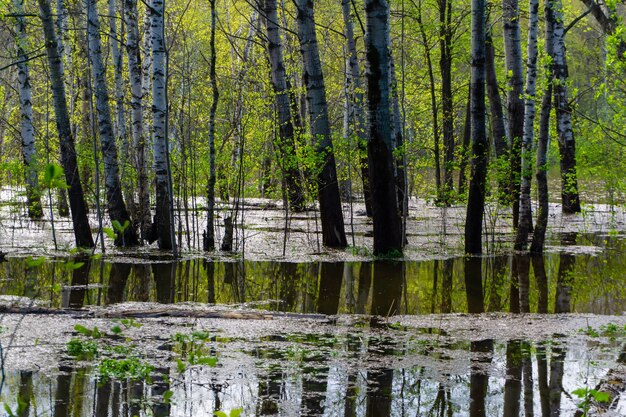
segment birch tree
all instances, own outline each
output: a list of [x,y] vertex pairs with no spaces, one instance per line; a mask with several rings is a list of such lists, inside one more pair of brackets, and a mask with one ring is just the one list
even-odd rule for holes
[[59,53],[50,4],[47,0],[38,0],[44,35],[46,52],[50,73],[50,81],[52,92],[57,130],[59,137],[61,152],[61,160],[69,190],[68,192],[75,242],[78,247],[95,247],[87,215],[87,208],[79,175],[75,148],[67,106],[62,62]]
[[511,175],[510,186],[510,196],[513,209],[513,226],[517,229],[519,220],[519,203],[521,176],[521,144],[524,126],[524,106],[523,91],[524,87],[520,29],[519,22],[519,7],[518,0],[503,0],[502,4],[503,10],[503,27],[508,91],[507,95],[508,135],[510,142],[510,171]]
[[361,78],[361,71],[357,53],[356,42],[351,14],[351,0],[342,0],[342,12],[344,24],[344,32],[346,39],[348,56],[347,61],[349,72],[349,92],[351,100],[351,106],[354,121],[353,124],[357,139],[357,146],[359,153],[359,157],[360,170],[362,179],[366,213],[368,217],[372,217],[371,193],[369,181],[369,173],[367,157],[367,131],[364,96]]
[[529,5],[529,18],[527,52],[527,68],[525,94],[524,127],[522,146],[522,160],[520,200],[520,218],[515,243],[515,250],[521,250],[526,249],[528,242],[528,236],[532,220],[530,216],[531,206],[532,152],[534,137],[535,101],[537,70],[537,63],[538,49],[537,45],[538,31],[538,18],[539,0],[530,0]]
[[302,211],[304,207],[304,201],[297,162],[294,157],[296,144],[291,113],[291,106],[283,56],[283,49],[279,31],[277,7],[276,0],[261,0],[263,11],[265,15],[265,23],[267,34],[267,46],[271,72],[271,80],[274,92],[274,97],[279,127],[279,141],[278,146],[281,159],[280,163],[283,168],[284,180],[286,184],[289,207],[295,211]]
[[[211,106],[209,112],[209,130],[208,134],[209,154],[209,178],[207,198],[207,228],[203,243],[205,251],[214,250],[215,246],[214,218],[215,216],[215,186],[216,182],[215,153],[215,121],[219,95],[216,77],[216,56],[215,41],[216,19],[215,0],[209,0],[211,11],[210,48],[211,55],[210,62],[210,79],[212,94]],[[156,54],[155,56],[155,65],[156,63]]]
[[154,227],[155,235],[160,249],[169,250],[175,250],[174,219],[172,207],[171,178],[167,132],[167,92],[166,53],[164,21],[164,0],[151,0],[151,20],[152,70],[152,103],[154,168],[156,189],[156,209]]
[[137,174],[138,202],[138,221],[142,239],[147,239],[151,222],[150,203],[147,169],[146,144],[146,132],[144,128],[143,105],[144,107],[142,84],[143,73],[141,63],[137,0],[124,0],[125,4],[124,8],[126,28],[126,47],[128,58],[128,66],[131,97],[130,96],[132,141],[134,150],[133,166]]
[[304,81],[307,93],[306,97],[310,123],[311,135],[321,160],[318,167],[317,178],[318,195],[322,228],[322,238],[324,246],[333,247],[343,247],[347,246],[343,216],[336,171],[336,167],[333,148],[324,81],[318,47],[313,8],[313,0],[296,0],[298,35],[304,66]]
[[108,89],[106,83],[106,69],[103,63],[100,36],[100,25],[96,0],[86,0],[87,27],[89,48],[89,53],[91,60],[91,67],[94,86],[93,90],[95,97],[99,131],[99,137],[104,164],[105,184],[108,214],[113,225],[119,224],[115,241],[116,246],[129,246],[136,245],[138,241],[134,227],[132,227],[130,218],[123,198],[119,174],[118,155],[111,117]]
[[485,199],[485,187],[487,167],[488,143],[485,128],[485,38],[485,0],[472,0],[471,43],[471,125],[472,151],[471,174],[465,228],[465,253],[472,254],[482,254],[482,224]]
[[37,158],[35,146],[35,132],[33,124],[32,92],[31,87],[30,69],[28,64],[26,25],[24,15],[24,9],[23,0],[13,0],[13,4],[16,12],[16,36],[17,52],[16,57],[17,61],[19,100],[20,106],[20,134],[22,146],[21,147],[25,170],[26,193],[28,214],[31,219],[40,219],[43,215],[38,182],[37,162]]
[[568,85],[568,68],[564,36],[563,7],[561,0],[549,0],[549,8],[546,16],[554,25],[552,44],[553,44],[553,51],[552,57],[554,106],[556,114],[556,128],[559,146],[560,156],[561,182],[562,209],[563,213],[576,213],[581,211],[576,168],[575,141],[572,126],[571,114],[572,110],[569,102]]
[[389,30],[388,10],[389,6],[386,0],[366,0],[366,63],[368,110],[369,123],[368,156],[372,197],[374,237],[374,255],[387,255],[394,252],[402,253],[402,230],[395,183],[392,130],[390,125],[391,117],[389,54],[388,34]]

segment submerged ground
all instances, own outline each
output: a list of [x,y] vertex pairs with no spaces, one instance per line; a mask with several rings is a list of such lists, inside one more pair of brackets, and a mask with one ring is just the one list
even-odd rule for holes
[[117,251],[106,236],[104,256],[74,258],[68,219],[55,219],[53,238],[51,221],[30,222],[17,204],[0,209],[0,251],[8,253],[0,268],[0,339],[4,369],[0,394],[7,415],[32,416],[211,416],[216,411],[246,415],[406,416],[525,415],[625,415],[626,400],[623,396],[626,355],[625,217],[624,211],[603,205],[587,206],[581,215],[563,217],[555,204],[551,217],[547,255],[533,258],[509,253],[511,234],[507,210],[489,207],[486,218],[486,241],[491,255],[475,260],[462,258],[463,208],[436,208],[420,200],[411,200],[405,259],[395,261],[371,261],[371,226],[358,203],[344,206],[350,249],[332,252],[318,246],[316,211],[290,215],[285,235],[285,214],[278,202],[251,199],[237,217],[236,252],[206,255],[197,251],[204,218],[180,211],[180,230],[192,229],[200,233],[179,233],[182,258],[172,259],[151,248]]

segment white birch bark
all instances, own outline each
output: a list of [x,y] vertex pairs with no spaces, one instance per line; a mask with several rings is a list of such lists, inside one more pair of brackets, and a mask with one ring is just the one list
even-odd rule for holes
[[[93,91],[95,96],[100,140],[104,165],[105,183],[108,213],[111,221],[118,221],[121,225],[130,220],[122,195],[121,184],[119,174],[118,155],[116,143],[113,132],[108,89],[106,83],[106,69],[103,63],[100,35],[100,25],[96,0],[86,0],[87,27],[89,52],[91,60],[91,67],[94,86]],[[133,226],[126,228],[122,233],[118,233],[115,243],[119,246],[128,246],[138,244]]]
[[139,205],[139,229],[143,239],[147,239],[151,220],[146,151],[146,137],[147,133],[144,129],[142,80],[143,76],[141,61],[137,0],[125,0],[125,8],[124,6],[127,39],[126,43],[131,96],[131,120],[132,142],[135,149],[135,157],[132,161],[134,168],[137,172],[138,197]]
[[556,128],[559,142],[562,189],[562,209],[564,213],[572,213],[581,211],[578,191],[575,152],[575,140],[573,134],[567,84],[568,76],[568,69],[564,36],[563,13],[563,6],[561,0],[549,0],[550,8],[554,24],[553,41],[553,75],[554,105],[556,112]]
[[527,53],[527,66],[525,96],[524,125],[524,132],[522,142],[522,171],[520,197],[520,220],[516,238],[515,247],[518,250],[526,249],[528,242],[528,235],[532,219],[530,218],[531,208],[531,185],[533,166],[533,161],[532,150],[534,138],[534,123],[536,111],[535,104],[538,48],[537,46],[538,30],[538,20],[539,0],[530,0],[529,5],[529,19]]
[[33,219],[39,219],[43,215],[38,187],[37,164],[37,159],[35,147],[35,133],[33,123],[32,94],[30,73],[27,61],[28,58],[26,50],[27,40],[23,0],[13,0],[14,7],[16,12],[16,30],[18,83],[20,110],[20,133],[22,145],[22,152],[25,169],[25,174],[27,201],[29,217]]
[[169,164],[169,150],[167,144],[167,94],[166,49],[164,35],[164,0],[152,0],[151,24],[152,66],[152,104],[153,138],[154,169],[156,184],[156,230],[159,248],[167,250],[175,249],[175,237],[173,231],[173,214],[170,207],[172,201]]

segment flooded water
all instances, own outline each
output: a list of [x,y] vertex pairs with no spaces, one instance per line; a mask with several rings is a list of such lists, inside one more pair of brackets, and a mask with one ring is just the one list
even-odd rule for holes
[[336,262],[298,263],[231,260],[227,262],[196,259],[174,261],[116,257],[112,260],[81,258],[60,258],[48,260],[35,267],[33,258],[12,257],[0,265],[0,294],[28,297],[55,308],[113,304],[128,301],[169,303],[191,302],[215,304],[241,304],[274,311],[330,314],[368,314],[381,315],[471,312],[568,312],[606,314],[620,314],[626,310],[626,287],[622,284],[626,265],[626,243],[623,239],[606,235],[583,235],[567,234],[562,238],[566,245],[540,258],[509,255],[492,256],[479,259],[453,258],[441,260],[392,262]]
[[[1,215],[0,247],[9,252],[0,270],[0,340],[0,415],[65,417],[212,416],[217,410],[232,416],[379,416],[537,416],[626,415],[626,287],[624,283],[626,264],[625,213],[599,208],[571,218],[551,217],[548,250],[544,256],[530,257],[506,253],[478,258],[460,257],[463,209],[440,210],[412,200],[408,230],[409,244],[403,261],[367,261],[371,223],[358,213],[351,217],[352,250],[326,251],[319,247],[316,213],[312,211],[292,217],[288,234],[280,206],[250,206],[236,237],[238,255],[221,254],[214,259],[193,255],[199,244],[199,234],[178,233],[185,257],[176,261],[149,249],[118,251],[107,240],[105,256],[68,255],[72,239],[67,219],[56,219],[54,234],[51,222],[29,222],[18,212]],[[511,235],[506,214],[488,211],[486,238],[491,253],[510,246]],[[161,317],[110,318],[99,313],[117,309],[139,311],[150,308],[165,312]],[[212,316],[168,317],[167,310],[180,307],[221,312]],[[204,230],[200,219],[191,218],[196,230]],[[252,312],[249,316],[228,315],[223,312]]]

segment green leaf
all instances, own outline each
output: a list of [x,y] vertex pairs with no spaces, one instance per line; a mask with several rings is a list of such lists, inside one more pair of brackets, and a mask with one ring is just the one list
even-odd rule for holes
[[32,258],[32,256],[29,256],[26,260],[26,264],[28,268],[33,268],[37,267],[41,265],[45,262],[45,257]]
[[103,227],[102,230],[109,238],[115,240],[117,237],[117,235],[113,229],[107,227]]
[[236,409],[232,409],[230,413],[230,417],[238,417],[242,414],[243,410],[242,408],[238,408]]
[[77,324],[74,326],[74,330],[86,336],[90,336],[92,335],[92,331],[84,326],[79,324]]
[[595,391],[591,393],[597,402],[606,403],[610,402],[610,395],[608,392],[598,391],[593,390]]
[[177,371],[180,373],[184,373],[186,369],[186,365],[181,359],[177,359]]
[[[7,413],[9,417],[15,417],[15,415],[8,404],[6,403],[4,403],[4,409],[6,413]],[[224,414],[225,417],[229,417],[227,416]]]
[[173,396],[174,392],[170,390],[168,390],[164,392],[163,397],[163,402],[167,404],[171,403],[171,399]]
[[588,389],[586,388],[578,388],[571,393],[579,398],[584,398],[586,397],[588,393]]
[[225,412],[221,411],[215,411],[214,414],[214,416],[219,417],[229,417]]
[[111,328],[112,333],[117,334],[115,335],[122,333],[122,330],[120,326],[116,325]]

